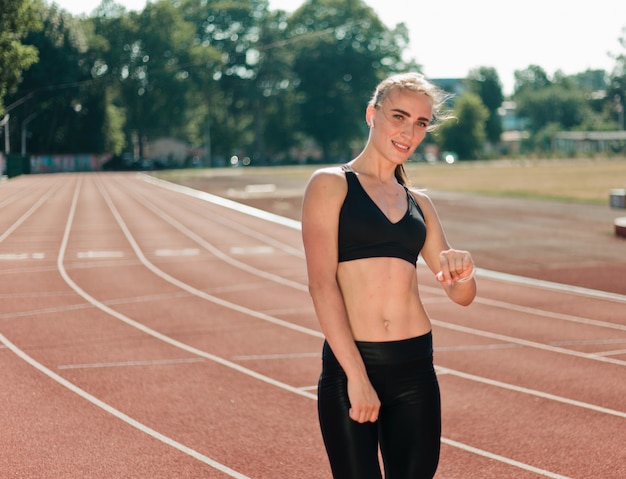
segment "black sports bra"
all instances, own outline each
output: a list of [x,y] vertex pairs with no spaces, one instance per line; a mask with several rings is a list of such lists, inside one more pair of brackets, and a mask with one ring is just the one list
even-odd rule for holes
[[392,223],[380,209],[363,188],[356,175],[349,165],[343,165],[348,186],[348,190],[340,211],[339,220],[338,245],[338,261],[342,262],[365,258],[378,257],[394,257],[403,259],[415,265],[426,238],[426,227],[423,214],[415,199],[405,186],[408,202],[407,212],[398,222]]

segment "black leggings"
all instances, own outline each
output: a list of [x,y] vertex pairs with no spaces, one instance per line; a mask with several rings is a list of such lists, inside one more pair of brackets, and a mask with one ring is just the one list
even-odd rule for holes
[[404,340],[385,342],[355,342],[365,363],[368,374],[382,404],[377,423],[358,423],[350,419],[346,376],[326,341],[323,350],[323,367],[318,386],[318,410],[322,433],[334,479],[382,479],[378,456],[379,446],[383,461],[386,479],[431,479],[435,474],[439,461],[441,426],[440,392],[432,361],[432,334]]

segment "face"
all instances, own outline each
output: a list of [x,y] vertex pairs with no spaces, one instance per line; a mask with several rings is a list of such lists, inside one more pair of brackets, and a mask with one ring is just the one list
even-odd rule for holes
[[393,89],[377,108],[369,106],[367,112],[369,125],[373,120],[374,126],[371,130],[370,140],[375,148],[384,156],[395,163],[401,163],[407,160],[425,137],[432,114],[432,99],[425,94],[401,89]]

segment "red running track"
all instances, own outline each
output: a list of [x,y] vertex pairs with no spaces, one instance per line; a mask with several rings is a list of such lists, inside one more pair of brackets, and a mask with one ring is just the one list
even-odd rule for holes
[[[306,288],[306,274],[298,223],[208,195],[134,174],[75,174],[20,177],[0,185],[0,367],[3,373],[0,394],[0,478],[174,478],[329,479],[330,475],[317,424],[315,397],[322,339]],[[626,477],[626,295],[570,288],[479,270],[479,298],[467,309],[452,304],[420,263],[421,295],[433,320],[436,361],[443,397],[443,446],[438,479],[539,478],[617,479]]]

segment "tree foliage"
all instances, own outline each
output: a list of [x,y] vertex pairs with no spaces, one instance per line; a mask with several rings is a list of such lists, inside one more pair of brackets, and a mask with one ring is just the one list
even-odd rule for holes
[[289,20],[288,34],[294,45],[296,56],[293,69],[298,78],[302,129],[316,140],[322,147],[325,158],[350,155],[350,147],[355,139],[363,139],[365,106],[377,83],[390,72],[404,70],[407,66],[402,60],[402,46],[408,43],[406,28],[401,25],[390,31],[362,0],[309,0],[295,12]]
[[30,0],[0,0],[0,48],[0,87],[0,116],[4,113],[5,106],[3,102],[5,94],[14,92],[22,79],[22,72],[38,61],[38,52],[34,46],[22,43],[23,39],[29,31],[35,31],[40,27],[36,14],[36,5]]
[[479,157],[486,138],[486,132],[485,128],[486,122],[489,117],[489,112],[478,95],[470,92],[465,92],[455,101],[453,114],[457,120],[450,120],[442,124],[439,128],[439,143],[442,149],[456,152],[461,160],[472,160]]
[[470,91],[478,95],[489,113],[485,126],[486,139],[494,145],[499,143],[502,132],[502,126],[499,111],[504,99],[501,82],[495,69],[491,67],[481,67],[470,71],[467,81]]
[[[313,150],[325,161],[345,161],[366,140],[365,107],[378,81],[393,72],[421,69],[405,55],[409,40],[405,24],[387,27],[364,0],[307,0],[293,13],[269,9],[268,0],[152,0],[141,12],[128,11],[114,0],[104,0],[90,16],[75,17],[44,0],[0,0],[3,15],[0,19],[0,116],[3,103],[11,108],[11,144],[19,144],[20,134],[28,133],[28,153],[129,153],[141,157],[148,142],[159,137],[176,137],[203,156],[206,165],[224,165],[232,155],[249,156],[254,164],[301,160]],[[552,79],[536,64],[516,72],[514,100],[519,114],[526,116],[533,135],[545,137],[560,129],[617,129],[620,124],[619,110],[626,100],[626,55],[617,54],[614,72],[588,71],[570,77],[557,72]],[[497,144],[502,128],[499,111],[504,99],[496,69],[483,67],[470,71],[465,83],[468,94],[459,96],[454,107],[460,123],[442,128],[442,142],[466,160],[480,155],[484,141]]]

